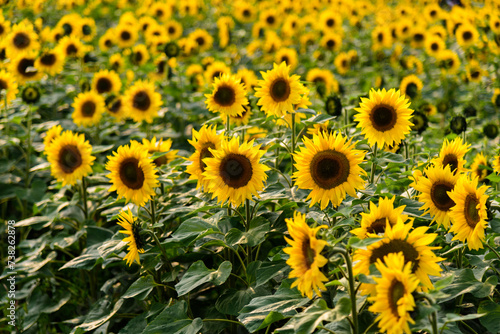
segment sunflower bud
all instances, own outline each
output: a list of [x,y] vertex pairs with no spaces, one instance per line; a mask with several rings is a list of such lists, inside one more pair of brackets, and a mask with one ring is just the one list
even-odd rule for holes
[[450,123],[450,127],[452,131],[456,134],[459,134],[466,131],[467,127],[467,123],[465,118],[462,116],[457,116],[453,117]]
[[28,104],[33,104],[37,103],[40,99],[41,95],[41,91],[39,87],[30,85],[25,87],[24,88],[21,95],[24,102]]
[[490,139],[495,139],[498,135],[499,131],[498,126],[492,123],[488,123],[490,124],[486,124],[483,128],[483,132],[487,138],[488,137]]
[[477,112],[476,108],[470,105],[464,108],[463,113],[464,114],[466,118],[473,117],[477,116]]
[[177,43],[173,42],[170,42],[165,45],[164,50],[165,55],[170,58],[178,56],[180,52],[180,48]]
[[427,117],[424,113],[417,111],[413,113],[412,124],[413,122],[412,130],[416,131],[420,134],[428,128],[428,121]]
[[332,116],[340,116],[342,112],[342,104],[340,98],[336,95],[331,95],[326,99],[325,104],[325,109],[327,113],[328,114]]

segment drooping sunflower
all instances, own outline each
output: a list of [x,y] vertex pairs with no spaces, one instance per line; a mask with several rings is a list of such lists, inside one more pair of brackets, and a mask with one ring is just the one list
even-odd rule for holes
[[403,78],[400,84],[400,91],[402,95],[407,97],[409,99],[413,99],[417,97],[420,93],[422,89],[423,85],[422,81],[415,75],[412,74],[407,76]]
[[410,185],[415,189],[420,192],[419,199],[420,202],[425,203],[419,210],[425,210],[425,213],[430,212],[433,219],[437,224],[442,225],[447,229],[449,229],[450,223],[450,218],[449,214],[451,209],[455,206],[455,202],[449,197],[448,192],[453,190],[460,175],[451,171],[450,165],[445,165],[443,166],[431,166],[424,170],[424,175],[417,179],[419,180]]
[[74,123],[80,126],[91,126],[99,123],[100,120],[105,109],[105,101],[103,97],[94,91],[86,91],[88,92],[81,93],[76,97],[72,106],[74,109],[72,116]]
[[51,165],[51,173],[63,186],[75,184],[78,180],[92,172],[92,166],[95,159],[91,154],[92,150],[92,146],[85,139],[84,134],[76,134],[70,131],[65,131],[59,136],[55,137],[51,143],[45,147],[45,152],[48,161]]
[[29,52],[27,53],[23,53],[12,59],[9,65],[9,71],[16,77],[16,81],[20,84],[24,84],[26,82],[40,80],[43,74],[36,66],[36,60],[37,58],[35,52]]
[[158,115],[158,111],[163,102],[159,93],[155,91],[154,83],[139,80],[132,86],[128,88],[124,95],[123,101],[127,115],[137,122],[145,121],[148,123],[152,123],[154,118]]
[[44,149],[44,153],[48,152],[48,147],[52,144],[53,140],[59,137],[62,133],[63,129],[61,125],[55,125],[50,128],[45,134],[44,141],[43,139]]
[[17,56],[21,53],[32,51],[36,51],[39,49],[40,45],[38,41],[38,37],[34,30],[33,26],[31,24],[27,24],[26,21],[22,21],[21,23],[17,24],[12,27],[10,32],[3,43],[5,43],[6,49],[6,54],[8,58],[13,58]]
[[48,74],[51,76],[58,74],[62,71],[65,61],[65,57],[63,53],[62,53],[60,49],[54,48],[56,49],[46,50],[36,59],[35,65],[40,71]]
[[381,259],[379,257],[375,265],[382,277],[373,277],[376,283],[376,295],[369,298],[368,300],[375,303],[369,307],[370,312],[379,313],[375,321],[379,321],[378,325],[382,333],[393,334],[402,334],[400,333],[412,334],[408,323],[415,323],[410,314],[416,307],[412,293],[416,290],[419,284],[419,280],[412,272],[412,263],[406,261],[402,251],[398,253],[390,253]]
[[487,226],[487,217],[486,202],[489,196],[484,194],[488,187],[484,185],[478,188],[479,179],[475,176],[471,179],[466,174],[461,175],[452,191],[448,193],[451,199],[455,202],[455,206],[451,209],[450,214],[452,225],[449,231],[455,234],[452,240],[459,240],[467,244],[468,248],[476,250],[483,248],[482,242],[485,238],[485,230]]
[[15,99],[18,92],[18,86],[16,82],[14,77],[8,72],[4,70],[0,70],[0,107],[3,108],[5,107],[5,101],[9,105],[11,101]]
[[476,155],[470,167],[470,170],[473,175],[477,176],[479,181],[481,181],[485,180],[488,175],[488,161],[486,156],[481,152]]
[[114,28],[113,32],[112,41],[116,42],[117,45],[121,48],[125,48],[132,47],[136,42],[138,38],[138,33],[136,28],[130,25],[123,24],[119,24],[118,26]]
[[94,74],[93,79],[91,85],[91,89],[95,91],[99,94],[110,93],[119,93],[122,85],[119,75],[115,71],[102,70]]
[[[368,246],[367,249],[359,249],[355,251],[353,258],[353,262],[357,262],[352,269],[355,275],[362,273],[366,275],[370,274],[370,265],[375,264],[378,260],[391,253],[397,253],[402,252],[406,263],[412,262],[411,268],[412,272],[416,275],[422,284],[421,288],[425,291],[434,288],[428,276],[440,276],[441,269],[437,262],[444,260],[433,253],[433,249],[439,249],[440,247],[429,246],[438,235],[434,233],[426,233],[429,227],[425,226],[418,227],[412,230],[413,224],[412,220],[405,224],[400,218],[398,221],[394,226],[386,225],[384,238]],[[373,294],[376,286],[372,284],[362,283],[361,289],[363,294]]]
[[289,65],[288,67],[284,61],[280,65],[274,64],[272,70],[265,72],[261,72],[264,80],[259,80],[259,86],[255,89],[256,91],[255,96],[260,98],[257,103],[266,114],[281,117],[288,113],[292,113],[294,110],[294,105],[299,103],[302,99],[301,95],[306,93],[306,89],[299,81],[300,77],[296,75],[289,76]]
[[301,147],[299,152],[294,154],[295,165],[297,170],[293,175],[296,185],[301,189],[309,189],[311,191],[306,200],[311,199],[310,207],[319,202],[322,210],[331,202],[335,208],[346,198],[346,193],[356,198],[356,189],[364,189],[364,180],[360,177],[367,174],[360,166],[363,161],[365,153],[354,148],[356,144],[351,144],[351,139],[347,140],[339,132],[331,133],[323,133],[312,136],[312,139],[304,138],[304,142],[305,146]]
[[442,168],[447,165],[449,165],[452,172],[459,174],[464,172],[467,170],[464,166],[467,161],[463,158],[468,151],[471,144],[463,143],[461,137],[456,137],[453,141],[449,142],[447,138],[444,141],[438,157],[433,159],[431,162],[437,167]]
[[205,94],[206,99],[205,102],[209,110],[213,112],[218,112],[222,114],[222,117],[241,115],[245,109],[244,106],[248,104],[248,100],[246,97],[246,92],[245,88],[238,78],[228,74],[224,74],[220,77],[214,79],[212,94]]
[[143,139],[142,144],[145,149],[147,149],[148,153],[151,155],[157,152],[166,153],[166,154],[153,160],[154,164],[158,167],[167,164],[175,159],[179,150],[171,150],[172,140],[170,139],[164,140],[161,138],[157,141],[156,137],[153,137],[151,141],[147,139]]
[[112,184],[109,191],[116,191],[119,198],[125,198],[127,202],[130,201],[139,206],[143,206],[151,197],[155,195],[155,188],[159,186],[154,163],[148,156],[148,152],[139,142],[133,141],[128,145],[120,146],[116,152],[109,156],[106,165],[106,169],[111,172],[107,176]]
[[407,215],[402,214],[406,206],[404,205],[394,208],[394,201],[396,197],[395,196],[391,199],[387,198],[380,198],[378,207],[374,202],[370,202],[370,208],[369,213],[361,213],[361,227],[351,231],[351,233],[362,239],[372,236],[376,237],[380,233],[384,233],[387,224],[394,226],[400,217],[404,222],[408,219]]
[[205,172],[206,164],[203,160],[208,157],[214,157],[210,149],[219,150],[221,143],[224,138],[223,132],[217,135],[216,126],[211,126],[203,125],[199,131],[193,129],[192,134],[192,140],[187,141],[195,148],[195,152],[187,159],[193,163],[187,166],[186,171],[190,175],[189,179],[197,180],[197,189],[203,187],[203,191],[208,191],[208,184],[209,180],[204,177],[203,173]]
[[128,254],[123,258],[130,267],[134,260],[140,265],[140,260],[139,253],[145,253],[144,247],[146,242],[141,234],[141,225],[139,221],[135,218],[129,208],[127,211],[121,211],[118,217],[118,224],[126,230],[120,230],[119,232],[129,236],[122,240],[128,244]]
[[305,215],[295,211],[293,219],[286,219],[288,231],[293,240],[286,237],[284,238],[290,246],[283,249],[284,252],[290,255],[289,259],[285,262],[293,269],[289,274],[289,278],[298,278],[292,283],[291,288],[297,287],[303,296],[305,295],[312,300],[314,290],[318,296],[321,296],[321,290],[326,290],[323,282],[328,281],[324,274],[319,270],[329,261],[320,253],[328,243],[324,240],[316,239],[317,231],[328,226],[324,225],[318,226],[314,228],[310,228],[305,220]]
[[410,104],[404,95],[400,95],[400,91],[393,89],[386,91],[385,89],[377,90],[372,89],[369,94],[369,98],[361,98],[362,103],[359,108],[354,109],[359,112],[353,117],[358,123],[357,127],[361,127],[363,133],[372,147],[377,143],[380,148],[387,144],[393,146],[400,143],[411,130],[412,123],[409,121],[412,116],[413,110],[408,108]]
[[254,141],[239,143],[238,137],[234,137],[230,140],[223,139],[219,149],[209,149],[213,156],[204,158],[202,162],[206,164],[205,171],[203,175],[207,181],[209,190],[212,194],[212,199],[217,197],[218,202],[223,204],[227,201],[237,207],[241,205],[247,199],[251,200],[253,195],[259,197],[258,192],[262,190],[267,177],[265,172],[271,168],[258,162],[265,151],[260,150],[260,145],[254,146]]

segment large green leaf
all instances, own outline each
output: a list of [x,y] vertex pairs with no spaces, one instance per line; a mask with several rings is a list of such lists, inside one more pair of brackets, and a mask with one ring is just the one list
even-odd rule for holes
[[196,240],[206,235],[213,233],[220,233],[219,229],[215,226],[210,224],[202,219],[197,217],[193,217],[183,222],[175,232],[172,236],[173,241],[182,242],[187,245]]
[[151,275],[146,275],[148,276],[141,277],[134,282],[128,289],[122,297],[123,298],[131,298],[140,295],[139,300],[144,300],[151,291],[157,285]]
[[23,330],[26,330],[35,324],[41,314],[44,313],[49,314],[57,311],[70,300],[71,296],[70,292],[63,292],[57,293],[50,299],[48,293],[43,292],[41,288],[36,288],[31,295],[27,304],[27,308],[28,312],[23,321]]
[[191,265],[180,281],[180,282],[175,285],[176,291],[177,289],[178,296],[184,295],[205,283],[212,283],[216,285],[220,285],[226,281],[230,274],[232,269],[232,265],[230,261],[225,261],[219,266],[218,270],[208,269],[205,265],[201,259]]
[[485,301],[481,302],[478,309],[478,313],[484,314],[484,316],[480,318],[480,323],[485,327],[492,333],[500,333],[500,304],[497,304],[489,300]]
[[235,246],[239,244],[248,244],[248,246],[253,247],[262,243],[265,239],[265,235],[270,229],[270,223],[262,217],[266,222],[251,229],[247,232],[242,231],[236,228],[231,229],[226,235],[225,238],[226,243],[230,246]]
[[284,260],[279,261],[267,262],[261,264],[259,268],[256,273],[256,285],[257,287],[266,283],[271,279],[279,275],[284,273],[290,269]]
[[476,298],[482,298],[486,297],[492,293],[498,282],[498,276],[492,276],[488,277],[484,283],[479,281],[475,278],[474,273],[471,269],[462,269],[454,272],[455,277],[452,283],[445,287],[441,291],[449,296],[443,298],[439,301],[447,301],[453,299],[462,294],[469,293],[473,294]]
[[238,315],[240,310],[249,303],[255,293],[255,290],[251,288],[244,290],[237,290],[232,288],[226,290],[222,293],[218,299],[215,304],[216,309],[221,313],[236,316]]
[[81,329],[85,331],[90,331],[95,329],[99,327],[105,323],[113,317],[118,311],[122,305],[125,299],[119,299],[118,301],[114,302],[111,301],[107,295],[106,297],[102,299],[95,303],[82,324],[75,328],[72,333],[76,332],[77,329]]
[[187,317],[187,304],[182,300],[162,311],[152,322],[147,325],[142,334],[156,334],[160,333],[177,334],[197,334],[203,326],[203,321],[199,318],[192,320]]

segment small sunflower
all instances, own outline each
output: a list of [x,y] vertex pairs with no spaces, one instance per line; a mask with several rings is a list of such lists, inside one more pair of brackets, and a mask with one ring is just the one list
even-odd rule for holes
[[119,93],[122,85],[119,75],[115,71],[102,70],[94,74],[93,79],[91,85],[91,89],[95,91],[99,94],[110,93]]
[[112,184],[109,191],[116,191],[119,199],[123,197],[128,201],[131,201],[138,206],[142,206],[156,194],[154,188],[159,186],[154,163],[148,156],[148,152],[142,145],[133,140],[130,145],[120,146],[116,152],[109,156],[106,165],[106,169],[111,172],[107,176]]
[[274,64],[272,71],[262,72],[263,80],[259,80],[259,85],[256,89],[255,96],[260,98],[257,103],[266,114],[281,117],[288,113],[292,113],[294,110],[294,105],[300,103],[302,99],[301,95],[306,93],[305,87],[300,83],[298,75],[289,76],[289,65],[288,67],[284,61],[280,65]]
[[35,81],[40,80],[43,74],[36,66],[36,54],[32,52],[23,53],[12,59],[9,65],[9,70],[16,78],[18,83],[22,84],[28,81]]
[[147,47],[143,44],[135,45],[132,49],[132,51],[129,56],[130,62],[130,63],[134,65],[139,66],[146,64],[150,57]]
[[320,40],[320,45],[325,49],[334,52],[336,52],[340,50],[342,46],[342,40],[341,36],[333,32],[328,32],[324,34],[324,35]]
[[491,100],[493,104],[497,107],[500,107],[500,88],[495,88],[494,91],[493,95]]
[[433,159],[431,162],[437,167],[442,168],[447,165],[449,165],[452,172],[459,174],[464,172],[467,170],[464,166],[467,161],[463,158],[468,151],[471,144],[463,143],[461,137],[456,137],[453,141],[449,142],[447,138],[444,141],[438,157]]
[[18,86],[16,82],[14,77],[8,72],[4,70],[0,70],[0,107],[5,109],[5,101],[9,105],[11,101],[15,99],[18,92]]
[[154,84],[150,82],[141,80],[134,83],[134,85],[128,88],[124,95],[123,101],[127,115],[137,122],[145,121],[148,123],[152,123],[154,117],[158,116],[158,111],[163,102],[162,103],[161,95],[155,91]]
[[456,39],[457,39],[457,43],[463,47],[469,47],[475,45],[479,39],[479,34],[475,28],[475,27],[470,24],[461,24],[457,29],[455,33]]
[[38,41],[38,37],[34,30],[33,26],[24,22],[14,25],[4,41],[6,48],[6,54],[8,58],[13,58],[22,53],[32,51],[36,51],[41,47]]
[[253,70],[245,69],[239,69],[235,75],[235,76],[240,79],[242,84],[245,86],[247,93],[249,93],[253,92],[258,83],[258,79],[254,71]]
[[85,54],[89,49],[89,47],[85,45],[81,42],[79,38],[72,36],[65,36],[58,42],[57,49],[64,54],[65,57],[70,57],[83,58]]
[[127,115],[123,104],[123,98],[120,96],[111,96],[113,97],[109,97],[105,100],[106,104],[106,107],[108,111],[116,120],[120,120],[126,118]]
[[164,26],[167,34],[171,41],[172,40],[176,40],[182,36],[183,30],[182,24],[174,20],[169,20],[171,21],[166,22]]
[[296,50],[292,48],[282,48],[276,52],[275,58],[275,62],[279,64],[283,62],[284,62],[289,66],[290,70],[294,70],[297,67],[298,63],[298,58]]
[[[241,115],[231,116],[229,116],[229,120],[231,125],[239,126],[246,125],[249,123],[252,114],[253,114],[251,110],[251,106],[247,104],[247,105],[244,106],[244,110]],[[222,117],[222,122],[223,124],[227,124],[227,119],[226,117]]]
[[248,104],[248,100],[245,96],[245,87],[241,84],[240,79],[238,79],[234,76],[228,74],[224,74],[220,77],[215,79],[213,85],[213,90],[211,94],[206,94],[205,97],[207,98],[205,102],[209,110],[213,112],[218,112],[225,116],[233,116],[241,115],[245,110],[244,106]]
[[495,173],[500,174],[500,154],[495,156],[492,165],[492,167]]
[[423,85],[422,81],[415,75],[412,74],[403,78],[400,84],[400,90],[401,94],[409,99],[413,99],[417,97],[420,93],[422,89]]
[[51,165],[51,173],[63,186],[75,184],[78,180],[92,172],[92,166],[95,159],[91,154],[92,150],[92,146],[85,139],[83,134],[76,134],[70,131],[66,131],[55,137],[49,145],[45,147],[45,152],[48,161]]
[[426,39],[425,44],[425,48],[427,53],[430,55],[435,57],[439,55],[439,53],[445,49],[446,49],[446,45],[443,39],[440,37],[436,35],[429,35]]
[[94,91],[87,91],[89,92],[80,93],[75,99],[72,105],[74,109],[72,116],[73,120],[76,125],[83,126],[90,126],[98,124],[100,120],[105,109],[105,101],[103,97]]
[[471,82],[481,82],[482,77],[483,75],[487,75],[487,72],[483,70],[480,66],[479,62],[475,60],[471,60],[467,65],[466,67],[466,71],[467,79]]
[[333,92],[338,93],[339,91],[339,85],[332,72],[326,69],[314,68],[309,70],[306,76],[306,81],[313,82],[319,95],[323,97],[329,95]]
[[50,50],[44,50],[38,58],[35,63],[36,67],[42,72],[46,73],[53,76],[62,72],[64,65],[65,61],[65,57],[63,53],[62,53],[60,49],[55,48]]
[[451,209],[450,214],[452,225],[449,231],[455,234],[453,240],[459,240],[467,244],[468,248],[476,250],[483,248],[482,242],[485,238],[485,230],[488,224],[486,220],[487,216],[486,202],[489,196],[484,194],[488,187],[484,185],[478,188],[478,178],[474,176],[471,180],[467,175],[463,174],[458,180],[453,190],[449,194],[450,198],[455,202],[455,206]]
[[[208,83],[213,83],[216,77],[217,78],[218,78],[224,74],[229,74],[231,73],[231,69],[224,63],[219,61],[216,61],[207,66],[207,67],[204,73],[205,81]],[[194,66],[190,66],[191,70],[194,70],[195,68]],[[190,72],[188,67],[187,75],[190,76],[189,72]],[[196,73],[192,73],[193,76]]]
[[300,152],[294,154],[295,164],[297,170],[293,175],[296,185],[301,189],[308,189],[312,190],[306,200],[311,199],[310,207],[319,202],[321,206],[321,210],[325,209],[330,201],[335,208],[345,199],[346,193],[355,198],[357,197],[356,193],[356,189],[364,189],[364,180],[360,177],[367,174],[360,166],[363,161],[365,153],[354,148],[356,144],[351,144],[351,139],[347,140],[338,132],[332,134],[323,132],[318,135],[314,135],[312,139],[304,138],[305,147],[300,147]]
[[205,158],[201,161],[206,164],[205,171],[203,175],[208,181],[208,186],[213,198],[217,197],[218,202],[223,203],[227,201],[236,207],[240,206],[247,199],[251,200],[253,195],[259,198],[258,191],[262,190],[267,177],[265,172],[270,169],[265,165],[258,162],[265,151],[260,150],[260,145],[254,146],[254,141],[239,143],[238,137],[234,137],[230,140],[222,140],[221,145],[219,149],[209,149],[213,156]]
[[380,233],[384,234],[387,223],[391,226],[394,226],[397,222],[399,218],[405,221],[409,218],[407,215],[402,214],[406,206],[405,205],[394,208],[394,201],[396,197],[395,196],[391,199],[387,198],[380,198],[378,207],[372,202],[370,202],[370,208],[369,213],[361,213],[361,227],[351,231],[351,233],[362,239],[373,236],[375,237]]
[[471,173],[478,177],[479,182],[480,181],[484,181],[488,175],[488,161],[486,156],[481,152],[482,153],[477,154],[474,159],[470,167],[470,169]]
[[373,277],[376,283],[376,295],[369,298],[368,300],[375,303],[369,307],[369,311],[379,314],[375,320],[379,322],[378,325],[382,333],[393,334],[402,334],[400,333],[412,334],[408,323],[415,323],[410,314],[416,307],[415,301],[412,294],[417,288],[419,284],[419,280],[412,272],[412,263],[406,261],[402,251],[398,253],[390,253],[383,257],[383,261],[379,258],[375,264],[376,267],[381,274],[381,277]]
[[192,133],[192,140],[187,141],[195,148],[195,152],[187,159],[193,163],[187,166],[186,171],[190,175],[189,179],[193,179],[198,181],[197,188],[203,187],[203,191],[208,191],[208,186],[209,180],[204,177],[203,173],[205,172],[206,164],[203,159],[210,157],[214,157],[210,149],[219,150],[224,136],[223,132],[219,134],[217,134],[215,126],[209,126],[203,125],[199,131],[193,130]]
[[87,17],[80,19],[79,30],[79,35],[81,36],[82,40],[86,42],[90,42],[92,41],[96,34],[96,25],[94,19]]
[[284,238],[290,246],[283,249],[285,253],[291,255],[286,262],[292,269],[289,275],[290,278],[298,278],[292,283],[291,288],[297,287],[303,296],[305,295],[312,300],[314,290],[318,296],[321,296],[321,290],[327,290],[323,282],[329,281],[319,269],[328,263],[328,260],[320,254],[324,247],[328,245],[326,241],[317,239],[316,235],[319,229],[328,228],[325,224],[311,229],[305,221],[305,215],[295,211],[293,219],[286,219],[287,226],[289,233],[293,240],[286,237]]
[[45,134],[44,141],[43,139],[44,149],[44,153],[48,152],[48,147],[52,144],[53,140],[59,137],[62,133],[63,129],[61,125],[55,125],[50,128]]
[[117,72],[121,72],[124,67],[124,64],[125,62],[122,55],[119,53],[118,53],[110,56],[109,60],[109,64],[112,70],[113,70]]
[[138,33],[136,28],[130,25],[123,24],[119,24],[113,31],[114,36],[110,36],[112,42],[114,41],[121,48],[125,48],[132,47],[136,42],[138,38]]
[[460,67],[461,62],[459,57],[456,53],[451,50],[446,49],[448,50],[444,50],[438,54],[437,58],[439,62],[438,64],[444,73],[453,74],[457,72]]
[[341,52],[335,57],[334,64],[337,71],[340,75],[345,75],[350,69],[351,63],[350,61],[351,57],[347,54],[349,53]]
[[196,29],[196,30],[190,33],[188,37],[190,40],[194,41],[197,46],[199,51],[201,52],[206,51],[211,49],[213,45],[213,38],[206,30],[202,29]]
[[377,143],[380,148],[387,144],[393,146],[400,143],[411,130],[412,123],[409,121],[412,116],[413,110],[408,108],[410,104],[400,92],[393,89],[387,91],[384,89],[376,91],[372,89],[369,94],[369,98],[361,98],[361,107],[354,109],[359,112],[354,116],[358,123],[357,127],[361,127],[363,133],[372,147]]
[[170,139],[164,140],[160,138],[157,142],[156,137],[153,137],[151,141],[147,140],[148,139],[143,139],[142,144],[145,149],[147,149],[148,153],[151,155],[157,152],[166,153],[166,154],[154,160],[153,161],[157,168],[158,167],[167,164],[172,161],[177,157],[178,150],[171,150],[172,140]]
[[144,247],[146,242],[141,234],[141,224],[134,217],[129,208],[127,211],[121,211],[118,217],[118,224],[126,230],[118,231],[129,236],[122,240],[128,244],[128,254],[123,258],[130,267],[134,260],[140,265],[140,260],[139,253],[145,253]]

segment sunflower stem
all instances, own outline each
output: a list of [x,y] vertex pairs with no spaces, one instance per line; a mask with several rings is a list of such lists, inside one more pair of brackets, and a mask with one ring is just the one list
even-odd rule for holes
[[370,182],[372,185],[374,182],[376,166],[376,162],[377,150],[378,147],[376,142],[373,148],[373,152],[371,169]]
[[247,233],[250,227],[250,222],[252,217],[251,216],[250,203],[249,199],[247,199],[245,200],[246,218],[246,229]]
[[228,115],[227,114],[226,130],[226,136],[229,136],[230,130],[230,116]]
[[84,206],[84,214],[85,220],[88,220],[89,216],[88,212],[87,193],[87,186],[85,177],[82,177],[82,198]]
[[[30,105],[28,106],[27,121],[27,136],[26,163],[26,170],[25,183],[26,189],[30,189],[30,179],[31,157],[31,145],[32,147],[31,140],[32,118],[32,109]],[[28,204],[27,199],[24,200],[25,211],[27,214],[27,208]]]
[[293,154],[295,153],[296,137],[295,139],[296,134],[295,123],[295,113],[292,114],[291,127],[292,132],[291,145],[292,143],[291,148],[291,176],[292,178],[294,173]]
[[496,255],[499,260],[500,260],[500,254],[493,248],[487,243],[485,242],[482,243],[492,252]]

